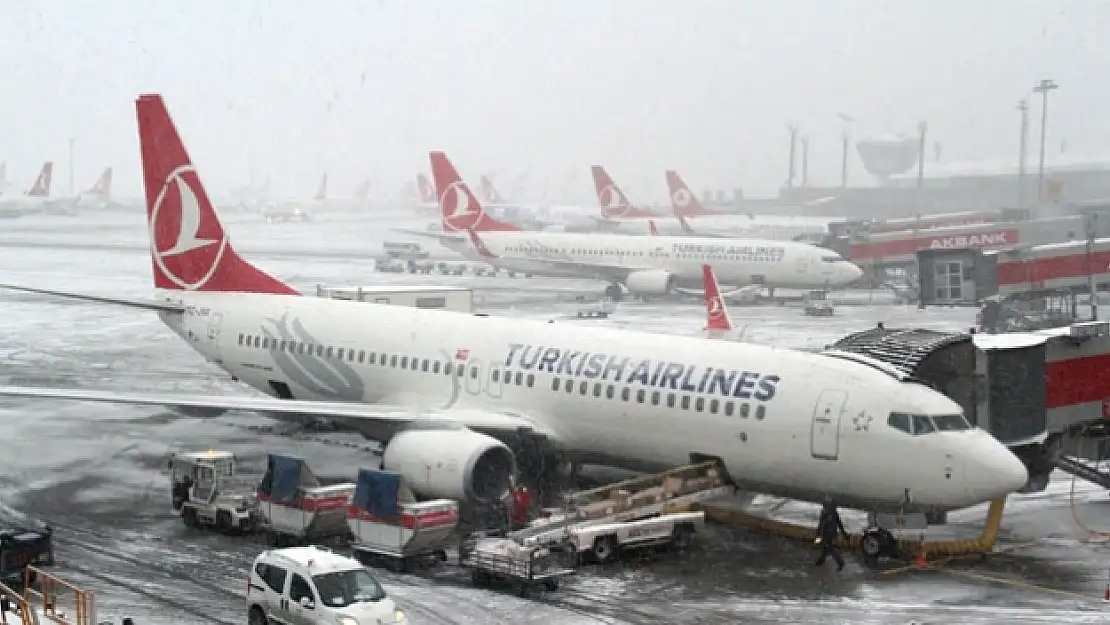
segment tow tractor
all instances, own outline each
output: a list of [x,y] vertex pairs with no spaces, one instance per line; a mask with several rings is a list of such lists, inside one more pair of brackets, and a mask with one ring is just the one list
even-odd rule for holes
[[171,496],[174,512],[180,515],[187,527],[210,527],[225,531],[245,531],[251,528],[253,503],[248,486],[242,485],[236,470],[238,464],[232,452],[211,450],[204,452],[184,452],[172,454],[169,461]]
[[564,510],[547,509],[529,526],[508,535],[524,545],[571,551],[579,557],[606,563],[617,558],[622,551],[651,546],[670,545],[681,548],[688,546],[697,532],[705,528],[704,511],[688,511],[690,506],[734,492],[735,487],[727,483],[716,460],[677,468],[663,473],[638,477],[570,495],[567,499]]
[[364,564],[373,564],[376,559],[384,558],[398,571],[405,571],[411,561],[431,556],[440,562],[447,561],[446,548],[452,541],[459,517],[459,504],[450,498],[419,501],[397,473],[360,468],[353,496],[346,515],[348,528],[353,538],[351,545],[355,558]]
[[834,309],[831,301],[827,299],[827,294],[821,290],[811,290],[804,297],[804,314],[808,316],[833,316]]
[[477,586],[484,586],[496,583],[507,583],[523,598],[531,591],[540,588],[549,591],[557,590],[562,577],[573,574],[575,569],[565,561],[565,553],[534,545],[525,545],[518,539],[492,536],[479,532],[470,535],[459,544],[459,567],[470,569],[473,583]]

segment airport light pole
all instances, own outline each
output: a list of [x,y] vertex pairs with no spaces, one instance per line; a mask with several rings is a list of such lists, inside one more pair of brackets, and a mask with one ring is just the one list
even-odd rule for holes
[[846,127],[842,132],[842,147],[841,182],[841,187],[845,189],[847,185],[848,169],[849,137],[849,134]]
[[919,132],[919,145],[918,180],[918,189],[923,189],[924,185],[925,148],[927,127],[927,122],[922,121],[918,124],[917,128]]
[[808,136],[802,136],[800,140],[802,147],[802,162],[801,185],[804,190],[808,185],[808,164],[809,142],[810,140]]
[[1038,202],[1044,202],[1044,172],[1045,152],[1047,133],[1048,101],[1048,96],[1049,92],[1058,88],[1058,85],[1050,79],[1043,79],[1034,87],[1033,91],[1042,94],[1042,111],[1040,144],[1038,174]]
[[74,155],[75,137],[69,137],[68,142],[68,186],[69,188],[68,193],[70,197],[74,197]]
[[796,124],[792,124],[788,127],[789,131],[790,141],[789,156],[788,177],[786,187],[792,191],[794,185],[796,154],[796,148],[798,132],[798,128]]
[[1017,202],[1018,209],[1024,208],[1025,185],[1027,150],[1028,120],[1028,113],[1029,105],[1027,99],[1023,99],[1018,102],[1016,109],[1021,113],[1021,125],[1019,145],[1019,160]]

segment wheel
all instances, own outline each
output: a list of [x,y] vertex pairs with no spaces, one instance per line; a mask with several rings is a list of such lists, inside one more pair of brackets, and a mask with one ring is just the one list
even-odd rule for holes
[[596,538],[592,550],[593,557],[600,563],[607,563],[616,559],[617,553],[617,543],[615,538],[610,536]]
[[262,608],[258,606],[252,606],[249,612],[248,621],[248,625],[268,625],[268,620]]
[[226,510],[222,510],[217,513],[216,522],[216,526],[218,530],[226,532],[232,530],[232,521],[230,513]]
[[689,525],[683,524],[675,527],[672,536],[672,543],[673,547],[679,550],[684,550],[688,548],[692,545],[694,537],[694,531]]
[[893,537],[890,532],[882,528],[874,527],[864,531],[860,544],[861,553],[864,559],[869,565],[873,565],[877,563],[880,557],[887,554],[894,543]]
[[182,513],[182,520],[187,527],[194,528],[200,528],[200,523],[198,519],[196,509],[191,507],[185,507]]
[[545,590],[549,591],[549,592],[557,590],[559,586],[559,582],[558,578],[552,577],[552,578],[545,579],[543,583]]

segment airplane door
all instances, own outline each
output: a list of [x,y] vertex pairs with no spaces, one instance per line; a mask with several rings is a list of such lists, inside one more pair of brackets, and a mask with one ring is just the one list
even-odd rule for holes
[[839,432],[840,422],[848,395],[847,391],[833,390],[823,390],[820,394],[813,414],[811,426],[811,453],[814,458],[830,460],[837,460],[839,448]]

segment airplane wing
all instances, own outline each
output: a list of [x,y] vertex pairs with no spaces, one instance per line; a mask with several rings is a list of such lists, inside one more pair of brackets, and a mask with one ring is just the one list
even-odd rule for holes
[[392,228],[393,231],[415,236],[447,241],[466,241],[466,235],[462,233],[425,230],[414,230],[399,228]]
[[464,427],[499,437],[525,429],[557,441],[553,432],[522,415],[459,410],[421,413],[403,407],[345,402],[287,400],[261,396],[221,396],[134,392],[123,392],[81,389],[11,386],[0,385],[0,397],[11,397],[66,400],[161,407],[180,410],[187,414],[215,415],[226,411],[256,412],[268,416],[301,419],[307,421],[328,421],[362,434],[373,440],[386,441],[396,432],[408,426]]
[[170,301],[144,300],[106,296],[36,288],[16,285],[0,284],[0,289],[37,294],[49,295],[94,302],[121,305],[130,307],[163,312],[183,313],[185,310],[183,305]]

